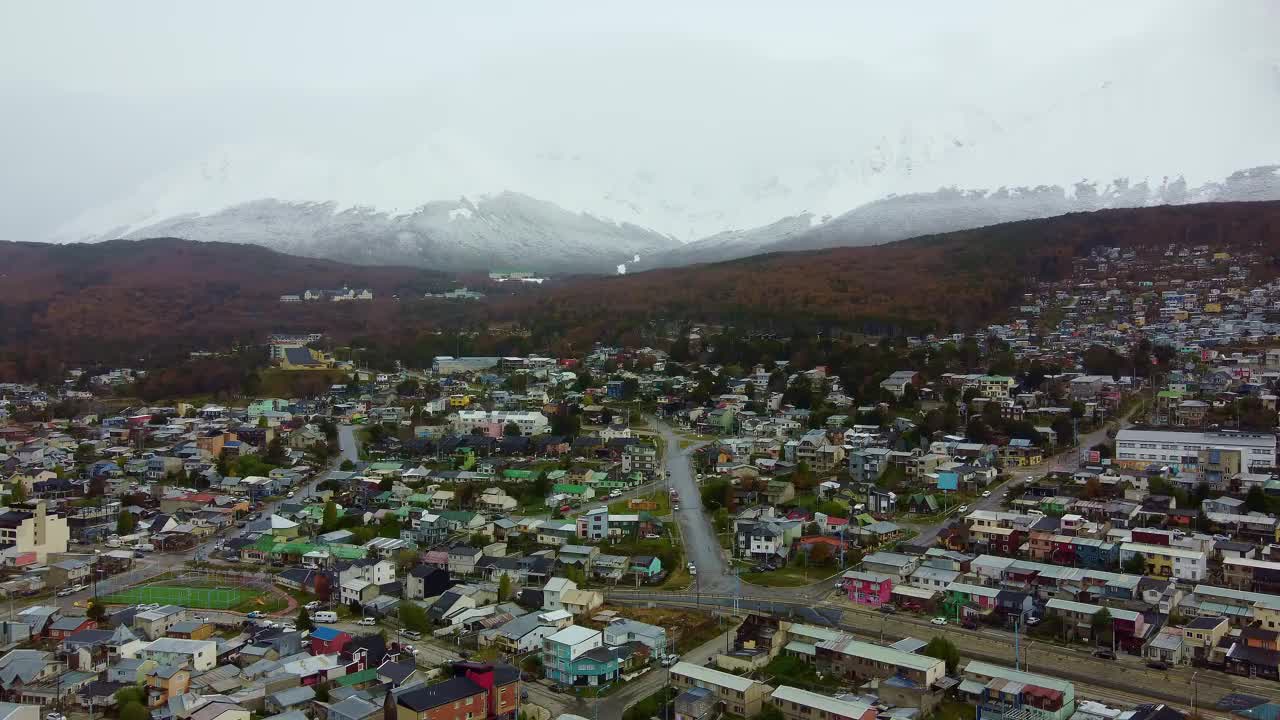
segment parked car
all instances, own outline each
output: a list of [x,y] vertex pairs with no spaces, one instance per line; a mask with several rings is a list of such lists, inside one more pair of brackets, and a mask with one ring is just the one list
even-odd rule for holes
[[939,626],[943,626],[947,625],[947,620],[943,617],[935,617],[931,619],[931,624]]
[[406,629],[400,629],[397,634],[403,637],[405,637],[413,640],[417,640],[421,639],[422,635],[420,632],[414,630]]
[[377,619],[370,617],[365,617],[360,620],[358,624],[364,626],[373,626],[377,624]]
[[524,682],[536,682],[536,677],[533,673],[529,672],[521,672],[521,680]]
[[886,614],[892,614],[896,613],[896,609],[893,605],[883,604],[878,607],[879,612]]
[[1099,659],[1112,660],[1116,660],[1116,655],[1113,651],[1106,649],[1098,649],[1093,652],[1092,656]]
[[1157,660],[1147,661],[1146,666],[1151,669],[1163,671],[1169,669],[1169,664],[1163,661]]
[[969,509],[968,505],[962,505],[957,508],[957,512],[960,513],[966,513]]
[[616,489],[609,491],[609,498],[616,498],[621,497],[622,493],[621,490]]
[[661,535],[654,533],[647,533],[644,537],[651,540],[661,539]]
[[318,601],[310,601],[303,606],[309,611],[315,610],[321,608],[321,603]]
[[75,590],[71,587],[68,587],[58,591],[57,590],[56,597],[65,597],[74,594]]
[[964,619],[961,624],[964,629],[971,630],[978,630],[978,624],[975,620],[971,619]]
[[986,498],[990,497],[992,494],[992,492],[988,490],[986,491],[982,492],[981,497]]
[[[265,615],[260,611],[252,611],[245,616],[249,619],[256,619],[261,618]],[[143,610],[143,606],[139,606],[139,610]]]
[[1026,621],[1026,625],[1033,626],[1039,623],[1042,620],[1038,617],[1034,616],[1029,616]]

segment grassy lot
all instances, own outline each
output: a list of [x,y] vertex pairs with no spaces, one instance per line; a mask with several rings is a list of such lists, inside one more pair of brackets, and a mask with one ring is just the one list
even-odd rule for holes
[[843,683],[838,677],[828,676],[820,676],[817,672],[816,667],[795,657],[779,656],[770,662],[757,674],[762,678],[772,678],[769,683],[776,686],[783,684],[816,692],[827,692],[839,689]]
[[813,584],[840,571],[834,562],[830,564],[809,566],[807,573],[802,559],[797,559],[787,566],[771,572],[752,572],[742,573],[740,577],[743,582],[769,587],[796,587]]
[[[656,502],[657,506],[656,510],[648,511],[658,516],[665,516],[671,513],[670,499],[668,494],[660,487],[648,495],[639,497]],[[627,514],[635,512],[628,508],[629,499],[621,499],[608,504],[609,513],[618,514]]]
[[944,701],[935,711],[930,717],[930,720],[973,720],[975,717],[975,707],[966,703],[954,699]]

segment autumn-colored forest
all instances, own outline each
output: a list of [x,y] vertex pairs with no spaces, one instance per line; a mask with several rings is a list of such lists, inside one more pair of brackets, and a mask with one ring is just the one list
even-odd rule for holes
[[1072,260],[1097,246],[1139,246],[1205,243],[1225,247],[1261,247],[1274,259],[1280,250],[1280,202],[1185,205],[1082,213],[917,238],[885,245],[757,256],[735,261],[606,278],[587,279],[537,295],[495,302],[490,309],[493,318],[521,322],[548,336],[560,333],[580,343],[615,338],[655,320],[734,323],[789,332],[794,326],[875,334],[973,329],[1000,318],[1034,280],[1068,278]]
[[[360,336],[373,342],[414,343],[436,349],[435,329],[525,328],[529,332],[510,335],[531,349],[577,347],[644,336],[656,323],[716,322],[787,333],[794,329],[885,334],[972,329],[999,319],[1034,280],[1066,278],[1073,259],[1095,247],[1206,243],[1222,247],[1261,247],[1268,258],[1280,256],[1280,202],[1187,205],[1084,213],[911,239],[886,245],[758,256],[735,261],[603,278],[572,278],[513,297],[494,295],[482,303],[394,302],[392,294],[408,299],[449,287],[452,277],[409,268],[361,267],[285,255],[254,246],[163,239],[64,245],[0,242],[0,379],[48,376],[49,364],[87,361],[136,362],[143,357],[153,366],[197,348],[222,349],[237,343],[261,343],[271,331],[323,331],[340,341]],[[358,303],[279,303],[278,295],[344,285],[373,288],[378,300]]]

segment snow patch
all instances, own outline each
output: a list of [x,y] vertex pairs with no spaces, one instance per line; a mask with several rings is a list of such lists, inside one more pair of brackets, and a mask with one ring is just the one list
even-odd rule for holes
[[450,221],[454,221],[459,218],[468,219],[472,219],[474,215],[473,211],[471,209],[464,207],[459,207],[449,211],[448,216]]

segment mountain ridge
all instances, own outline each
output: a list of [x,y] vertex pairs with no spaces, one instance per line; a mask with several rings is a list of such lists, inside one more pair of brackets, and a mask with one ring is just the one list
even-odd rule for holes
[[534,271],[616,272],[620,264],[680,245],[675,239],[639,226],[605,220],[586,213],[572,213],[556,205],[520,193],[506,192],[473,200],[431,201],[407,213],[397,214],[359,206],[342,209],[333,201],[294,203],[265,199],[239,204],[210,215],[190,213],[126,232],[123,239],[169,236],[201,241],[230,242],[257,245],[303,257],[319,257],[360,265],[400,265],[450,271],[484,271],[502,263]]

